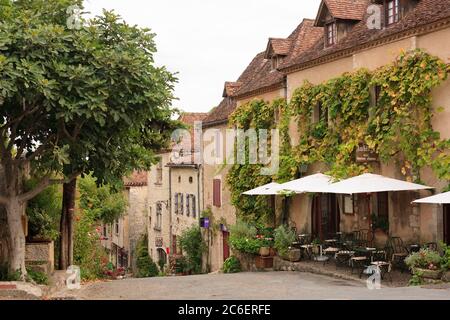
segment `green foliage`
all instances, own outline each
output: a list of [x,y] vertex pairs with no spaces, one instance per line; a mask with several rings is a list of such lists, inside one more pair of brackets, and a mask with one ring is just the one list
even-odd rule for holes
[[188,259],[184,256],[180,256],[175,259],[175,270],[176,274],[185,274],[189,272],[190,270]]
[[27,275],[29,279],[40,285],[47,285],[49,284],[49,280],[47,274],[27,268]]
[[428,249],[421,249],[420,251],[412,254],[408,256],[405,260],[406,265],[413,269],[417,268],[433,270],[437,270],[441,265],[442,259],[438,252],[433,251]]
[[223,272],[226,273],[237,273],[241,272],[241,265],[239,259],[233,256],[232,256],[225,260],[225,261],[223,265]]
[[195,225],[190,228],[184,231],[179,238],[179,244],[183,251],[187,257],[187,261],[188,269],[195,274],[200,274],[202,271],[202,258],[203,254],[207,248],[203,240],[200,227]]
[[120,217],[124,213],[126,206],[126,201],[122,191],[116,191],[108,184],[98,185],[96,179],[89,175],[79,180],[79,188],[81,196],[80,199],[80,207],[84,210],[89,211],[88,214],[98,221],[101,221],[108,224],[112,223]]
[[419,286],[423,284],[424,284],[423,273],[423,271],[418,270],[414,270],[414,272],[410,280],[409,281],[409,286]]
[[296,236],[293,230],[287,226],[285,225],[280,225],[274,232],[274,239],[275,243],[274,246],[280,256],[285,256],[289,253],[289,249],[292,245],[292,243],[296,241]]
[[[394,161],[399,165],[406,180],[420,182],[420,169],[429,165],[439,179],[450,181],[450,140],[441,140],[439,133],[432,128],[431,122],[434,116],[431,100],[431,91],[447,79],[449,69],[443,61],[420,50],[409,53],[402,53],[394,63],[374,71],[362,69],[316,85],[306,82],[295,90],[288,104],[281,100],[275,101],[270,104],[259,100],[252,101],[239,107],[230,118],[231,125],[243,128],[269,129],[275,126],[269,120],[276,110],[280,113],[278,127],[281,139],[280,158],[280,166],[278,174],[273,178],[279,182],[284,182],[298,178],[302,166],[318,162],[326,165],[329,169],[328,173],[338,179],[346,178],[372,171],[371,164],[356,163],[355,151],[360,144],[365,144],[380,156],[382,162]],[[241,193],[269,182],[271,178],[260,174],[261,165],[234,165],[229,174],[228,181],[232,194],[232,202],[236,207],[240,216],[250,221],[261,219],[268,215],[265,197],[245,197]],[[296,123],[299,137],[297,145],[293,146],[289,132],[289,124]],[[379,96],[375,98],[375,91],[379,91]],[[264,114],[259,117],[260,109]],[[321,112],[316,114],[320,106]]]
[[450,246],[442,242],[441,245],[441,246],[443,253],[441,264],[442,269],[446,270],[450,270]]
[[20,281],[21,279],[21,274],[20,270],[19,270],[15,272],[10,272],[7,264],[0,264],[0,281]]
[[230,232],[229,243],[232,249],[236,250],[242,253],[254,254],[258,254],[260,249],[263,245],[263,241],[257,237],[257,228],[254,226],[247,223],[242,220],[238,220],[236,224],[230,227]]
[[[29,201],[27,205],[26,211],[28,218],[29,238],[41,238],[56,241],[59,235],[59,223],[61,212],[62,193],[59,186],[50,186],[37,196]],[[29,191],[36,186],[36,182],[32,180],[26,181],[26,187]]]
[[[268,221],[273,217],[274,213],[272,208],[268,205],[266,196],[246,196],[241,193],[268,183],[272,181],[271,176],[261,175],[261,171],[267,165],[259,164],[250,164],[246,155],[246,164],[236,164],[231,168],[227,177],[227,182],[231,188],[231,202],[237,208],[239,217],[248,221]],[[268,130],[276,128],[275,119],[275,114],[280,108],[282,104],[282,100],[277,100],[270,104],[262,100],[254,100],[237,109],[230,117],[230,125],[244,130],[255,129],[258,135],[260,129],[264,129]],[[251,140],[246,136],[245,143],[245,148],[247,156],[249,153]],[[271,141],[269,141],[268,153],[270,150]]]
[[136,248],[137,264],[137,278],[157,277],[159,274],[158,266],[156,264],[152,259],[149,254],[148,249],[148,236],[144,235],[140,240]]
[[80,212],[76,219],[74,237],[74,258],[75,264],[80,266],[81,270],[81,275],[83,279],[95,279],[103,276],[104,261],[107,260],[105,251],[100,242],[100,235],[101,231],[99,227],[101,222],[110,223],[117,219],[124,212],[126,204],[123,193],[119,191],[115,192],[110,185],[102,185],[98,186],[95,179],[90,176],[86,176],[80,179],[78,184],[80,197],[79,200]]

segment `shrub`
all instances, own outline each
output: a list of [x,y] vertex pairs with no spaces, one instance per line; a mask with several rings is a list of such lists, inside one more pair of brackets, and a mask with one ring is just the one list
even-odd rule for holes
[[230,257],[224,262],[223,267],[223,272],[226,273],[237,273],[241,271],[241,266],[240,262],[236,257],[232,256],[233,257]]
[[49,284],[49,280],[47,274],[27,268],[27,274],[28,278],[32,280],[36,283],[40,285],[47,285]]
[[199,226],[194,225],[189,229],[185,230],[179,238],[179,243],[184,253],[186,253],[187,262],[187,266],[189,270],[196,274],[201,273],[202,269],[202,256],[206,249],[206,245],[205,245],[202,237],[201,230]]
[[148,236],[144,234],[141,238],[136,248],[137,258],[137,277],[140,278],[155,277],[159,275],[159,270],[156,264],[151,258],[148,252]]
[[282,225],[281,226],[276,229],[275,228],[274,237],[274,242],[275,240],[274,246],[280,256],[286,256],[288,253],[289,249],[292,245],[292,243],[296,241],[296,235],[293,230],[288,227],[289,226]]
[[414,253],[410,255],[405,259],[405,263],[412,269],[417,268],[433,270],[437,270],[440,267],[442,259],[438,252],[433,251],[428,249],[422,249],[418,252]]
[[450,246],[445,244],[446,243],[441,243],[441,246],[443,251],[443,255],[441,263],[441,267],[445,270],[450,270]]
[[263,244],[263,241],[257,237],[257,231],[256,227],[250,225],[242,221],[238,221],[235,225],[230,227],[230,234],[229,241],[230,245],[233,249],[243,253],[258,254],[259,250]]

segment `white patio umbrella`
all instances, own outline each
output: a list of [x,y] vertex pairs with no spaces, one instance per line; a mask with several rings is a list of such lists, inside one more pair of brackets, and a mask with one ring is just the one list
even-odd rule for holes
[[350,194],[371,193],[397,191],[410,191],[432,189],[432,187],[421,185],[374,174],[364,174],[359,176],[348,179],[332,184],[328,189],[327,193]]
[[298,193],[320,193],[327,192],[328,188],[332,185],[332,178],[329,176],[321,173],[308,176],[292,181],[282,184],[281,187],[284,190],[292,191]]
[[279,191],[283,190],[281,189],[280,188],[280,184],[276,183],[270,183],[265,185],[264,185],[254,189],[244,192],[243,195],[251,195],[249,196],[258,195],[277,195]]
[[447,193],[444,193],[421,199],[415,201],[412,203],[417,203],[436,204],[450,204],[450,192],[445,192]]

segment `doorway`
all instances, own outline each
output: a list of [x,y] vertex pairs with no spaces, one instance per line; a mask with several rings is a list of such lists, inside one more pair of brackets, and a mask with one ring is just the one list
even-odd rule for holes
[[229,232],[225,231],[222,232],[223,238],[223,261],[227,260],[230,256],[229,239]]
[[319,194],[314,196],[312,206],[312,215],[311,219],[312,223],[312,235],[314,239],[319,239],[322,241],[328,239],[338,232],[340,231],[340,217],[339,208],[337,200],[337,196],[334,194]]
[[443,222],[444,220],[444,235],[443,239],[446,244],[449,245],[450,245],[450,206],[449,204],[445,204],[443,207],[443,211],[444,217]]

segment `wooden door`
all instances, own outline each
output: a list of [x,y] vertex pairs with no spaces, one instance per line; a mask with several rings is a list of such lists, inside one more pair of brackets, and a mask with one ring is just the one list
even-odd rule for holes
[[337,232],[339,232],[340,218],[339,209],[336,195],[332,194],[321,194],[315,196],[313,200],[312,211],[312,232],[313,238],[318,238],[321,240],[325,240]]
[[229,239],[229,232],[225,231],[222,232],[223,236],[223,261],[224,261],[230,257]]
[[444,220],[443,218],[444,224],[444,236],[443,238],[445,243],[449,245],[450,245],[450,206],[449,204],[445,204],[444,207]]

